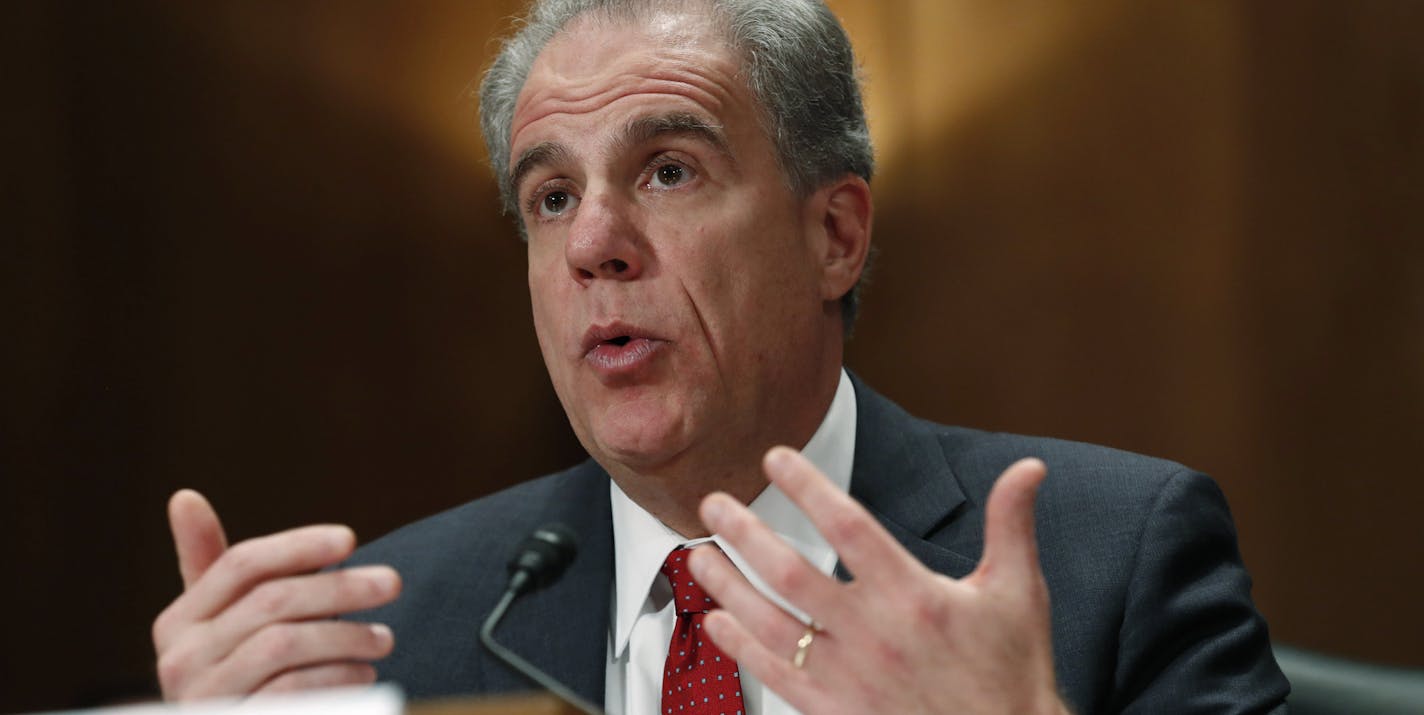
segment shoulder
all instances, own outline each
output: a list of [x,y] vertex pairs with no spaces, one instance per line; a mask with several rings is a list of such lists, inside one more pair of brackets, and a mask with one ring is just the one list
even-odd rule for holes
[[1178,482],[1200,482],[1211,485],[1210,478],[1177,462],[1105,446],[1055,438],[985,431],[921,422],[935,436],[943,451],[947,463],[969,493],[986,495],[997,477],[1012,463],[1026,457],[1036,457],[1048,465],[1049,477],[1043,488],[1043,495],[1051,499],[1070,497],[1082,507],[1112,503],[1133,503],[1149,508],[1162,492]]
[[[984,508],[993,485],[1006,468],[1021,458],[1036,457],[1047,465],[1048,477],[1038,491],[1034,517],[1046,571],[1076,579],[1083,570],[1124,587],[1140,549],[1202,529],[1220,530],[1234,540],[1234,532],[1222,493],[1210,478],[1179,463],[1114,448],[1062,439],[987,431],[939,424],[915,417],[862,384],[856,384],[861,423],[857,432],[857,467],[851,488],[879,513],[918,532],[923,537],[976,561],[982,548]],[[1164,521],[1163,514],[1181,517]]]
[[971,504],[967,516],[974,529],[960,536],[976,540],[982,527],[982,509],[997,478],[1011,463],[1029,456],[1044,461],[1049,474],[1039,490],[1035,508],[1036,526],[1047,572],[1080,573],[1084,571],[1127,581],[1142,549],[1155,551],[1167,544],[1213,532],[1232,543],[1227,552],[1234,556],[1235,529],[1224,496],[1212,477],[1176,462],[1099,445],[1046,437],[990,432],[925,423],[940,445],[950,471]]
[[593,494],[598,491],[598,470],[588,462],[566,470],[521,483],[409,524],[357,549],[349,561],[350,565],[377,563],[395,565],[408,582],[428,569],[442,569],[448,564],[462,564],[471,569],[484,568],[507,559],[516,545],[534,528],[548,520],[558,520],[553,507],[578,499],[577,493]]
[[1095,505],[1150,505],[1156,496],[1176,480],[1211,482],[1208,478],[1178,463],[1110,447],[1056,438],[997,432],[940,424],[910,415],[898,405],[856,380],[860,424],[857,429],[857,467],[868,473],[911,470],[924,479],[951,479],[971,505],[982,506],[997,477],[1015,461],[1031,456],[1043,460],[1050,474],[1040,492],[1041,500],[1053,502],[1063,498],[1090,510]]
[[1235,530],[1224,495],[1211,477],[1178,463],[1113,448],[1060,439],[988,432],[935,425],[934,429],[952,471],[972,505],[973,532],[962,536],[975,539],[982,528],[982,509],[995,480],[1011,463],[1025,457],[1039,457],[1048,467],[1048,476],[1039,489],[1035,510],[1036,525],[1046,573],[1073,582],[1096,580],[1099,587],[1109,584],[1125,589],[1145,556],[1214,536],[1222,556],[1236,561]]

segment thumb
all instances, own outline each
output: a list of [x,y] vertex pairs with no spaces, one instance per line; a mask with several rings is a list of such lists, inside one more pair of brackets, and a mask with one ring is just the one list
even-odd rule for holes
[[185,590],[191,587],[227,549],[227,540],[222,526],[214,509],[202,495],[192,489],[184,489],[175,493],[170,499],[168,505],[168,516]]
[[1034,507],[1037,489],[1048,473],[1044,462],[1034,458],[1026,458],[1013,463],[998,479],[991,491],[985,513],[985,537],[984,556],[975,573],[979,578],[994,579],[1018,579],[1032,576],[1040,571],[1034,523]]

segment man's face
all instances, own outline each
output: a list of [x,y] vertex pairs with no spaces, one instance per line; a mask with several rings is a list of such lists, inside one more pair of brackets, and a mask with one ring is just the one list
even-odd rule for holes
[[807,397],[809,384],[840,364],[838,327],[828,351],[828,327],[838,324],[824,293],[810,202],[798,200],[788,188],[750,92],[738,76],[739,63],[709,21],[694,15],[661,12],[649,20],[619,23],[582,17],[569,25],[537,58],[515,109],[511,158],[522,219],[529,233],[528,274],[536,331],[554,387],[584,447],[606,467],[621,466],[647,473],[739,459],[742,451],[763,449],[793,422],[805,423],[805,409],[824,410]]

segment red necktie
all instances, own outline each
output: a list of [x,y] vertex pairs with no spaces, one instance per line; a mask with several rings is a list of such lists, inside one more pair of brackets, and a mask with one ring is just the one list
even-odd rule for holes
[[660,571],[667,577],[672,587],[677,614],[664,671],[662,701],[662,715],[743,715],[745,710],[737,664],[712,642],[702,631],[702,624],[708,611],[717,608],[717,604],[695,582],[686,566],[686,558],[691,550],[684,547],[671,551]]

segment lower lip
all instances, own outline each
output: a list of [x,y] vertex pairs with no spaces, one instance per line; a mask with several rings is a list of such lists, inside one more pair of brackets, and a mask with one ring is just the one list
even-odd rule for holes
[[665,343],[662,341],[644,338],[632,339],[622,346],[611,343],[601,343],[586,353],[585,359],[595,370],[609,377],[625,376],[633,374],[651,362],[654,357]]

